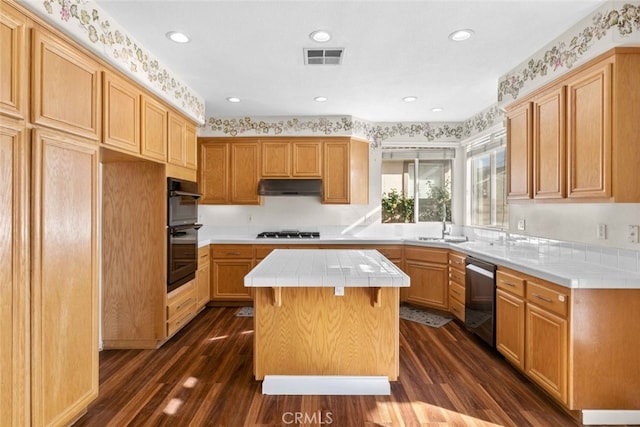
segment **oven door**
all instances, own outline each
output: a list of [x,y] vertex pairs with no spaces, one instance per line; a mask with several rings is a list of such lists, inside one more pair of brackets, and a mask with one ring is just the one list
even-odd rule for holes
[[168,254],[167,271],[167,281],[168,293],[195,278],[195,273],[197,269],[197,259],[198,245],[197,230],[203,225],[199,224],[191,224],[167,228],[168,240],[167,250]]

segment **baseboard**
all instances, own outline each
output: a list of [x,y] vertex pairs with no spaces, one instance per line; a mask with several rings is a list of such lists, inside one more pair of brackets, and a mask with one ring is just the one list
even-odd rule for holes
[[262,386],[262,393],[269,395],[390,395],[390,384],[387,376],[327,376],[265,375]]
[[582,410],[582,421],[583,425],[640,425],[640,410]]

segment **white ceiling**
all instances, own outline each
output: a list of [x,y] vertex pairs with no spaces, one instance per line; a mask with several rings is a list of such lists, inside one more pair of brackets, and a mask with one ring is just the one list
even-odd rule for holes
[[[206,100],[206,117],[348,115],[371,121],[463,121],[496,102],[498,79],[601,5],[604,0],[516,0],[494,1],[483,0],[363,1],[269,1],[217,1],[97,0],[98,4],[165,65]],[[345,47],[343,64],[338,66],[304,66],[304,47]],[[454,43],[447,38],[450,33],[459,28],[472,28],[475,36],[464,43]],[[174,44],[165,37],[165,32],[178,29],[190,35],[192,41],[185,45]],[[307,35],[317,29],[326,29],[334,36],[328,43],[320,44],[311,41]],[[418,96],[417,102],[405,103],[400,99],[409,95]],[[224,99],[231,96],[242,98],[242,102],[233,105]],[[313,98],[322,95],[329,100],[318,104]],[[435,107],[445,108],[441,113],[430,112]]]

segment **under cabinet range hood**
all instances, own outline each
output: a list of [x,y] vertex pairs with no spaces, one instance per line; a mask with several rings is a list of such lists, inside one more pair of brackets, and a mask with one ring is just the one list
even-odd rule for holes
[[322,179],[261,179],[258,188],[258,194],[264,196],[322,196]]

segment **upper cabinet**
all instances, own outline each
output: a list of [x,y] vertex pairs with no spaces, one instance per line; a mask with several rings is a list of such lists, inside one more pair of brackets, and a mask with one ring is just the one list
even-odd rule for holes
[[0,113],[9,116],[22,119],[26,119],[28,87],[26,28],[27,18],[8,5],[3,3],[0,18],[0,50],[2,54],[2,60],[0,60]]
[[324,163],[323,178],[323,203],[336,204],[368,204],[369,176],[369,144],[365,141],[348,138],[329,138],[324,141],[323,154]]
[[195,126],[189,122],[182,116],[170,111],[168,117],[168,146],[167,163],[175,165],[195,169],[196,167],[196,146],[197,142]]
[[199,188],[203,195],[200,204],[259,204],[261,200],[257,193],[259,180],[263,178],[291,178],[296,179],[319,178],[323,180],[323,192],[322,203],[345,204],[368,204],[369,152],[368,142],[345,137],[312,138],[292,138],[199,138],[199,163],[198,174]]
[[635,142],[640,140],[640,132],[634,112],[640,103],[640,86],[637,75],[640,64],[640,48],[615,48],[507,108],[509,201],[533,198],[537,200],[574,200],[616,202],[640,202],[640,187],[636,185],[640,153]]
[[321,178],[322,174],[322,142],[312,138],[280,139],[275,139],[270,140],[264,139],[261,142],[261,155],[262,159],[261,176],[265,178]]
[[37,28],[33,31],[32,74],[32,121],[36,124],[64,131],[95,140],[100,139],[100,82],[101,72],[99,64],[41,28]]
[[140,125],[141,131],[141,154],[146,157],[162,162],[166,161],[167,151],[167,122],[168,112],[167,108],[150,97],[142,94],[141,101],[141,121]]
[[103,76],[103,119],[104,123],[103,130],[104,133],[102,142],[106,145],[110,145],[136,154],[140,153],[140,91],[136,87],[125,80],[109,72],[105,72]]

